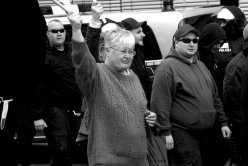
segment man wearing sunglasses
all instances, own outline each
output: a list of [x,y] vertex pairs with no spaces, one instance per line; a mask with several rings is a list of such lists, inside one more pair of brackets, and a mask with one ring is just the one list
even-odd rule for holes
[[180,166],[186,165],[203,166],[209,166],[208,160],[205,155],[206,154],[205,147],[214,124],[215,123],[219,124],[220,127],[219,132],[221,132],[224,138],[228,138],[231,136],[231,132],[227,124],[227,119],[224,113],[215,83],[210,73],[204,64],[198,60],[196,55],[198,48],[198,42],[199,32],[189,24],[186,24],[178,28],[173,37],[173,45],[170,51],[155,72],[155,75],[153,83],[151,99],[151,110],[157,114],[157,125],[161,134],[166,141],[166,146],[168,150],[168,157],[170,164]]
[[65,42],[66,36],[66,32],[64,27],[61,21],[55,19],[48,22],[48,30],[47,32],[48,44],[45,64],[46,66],[46,73],[45,78],[46,80],[43,87],[45,99],[46,108],[47,109],[43,110],[43,115],[42,119],[36,120],[34,123],[37,131],[44,130],[48,144],[50,148],[52,153],[51,166],[71,166],[73,161],[72,160],[72,156],[73,147],[75,147],[75,142],[80,125],[81,121],[81,116],[82,94],[76,82],[75,75],[75,71],[74,67],[72,63],[71,52],[72,52],[71,43]]

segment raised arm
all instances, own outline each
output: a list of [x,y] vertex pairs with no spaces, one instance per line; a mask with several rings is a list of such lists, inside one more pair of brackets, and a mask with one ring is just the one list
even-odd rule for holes
[[92,13],[92,17],[90,22],[87,28],[86,37],[86,41],[90,51],[92,55],[93,55],[97,62],[100,62],[99,57],[99,44],[101,29],[101,25],[102,23],[100,21],[101,14],[103,13],[103,8],[101,4],[93,1],[92,4],[91,9]]
[[83,92],[86,98],[89,98],[95,95],[95,83],[97,82],[99,70],[96,62],[95,59],[90,52],[86,43],[86,41],[82,34],[81,29],[82,18],[78,13],[74,13],[72,14],[68,14],[68,18],[71,24],[72,28],[72,58],[73,64],[75,68],[76,79],[81,91]]
[[85,42],[85,40],[82,34],[81,29],[82,23],[81,25],[82,17],[77,13],[71,13],[73,14],[68,14],[68,16],[67,16],[69,21],[70,21],[72,28],[72,40],[76,42]]

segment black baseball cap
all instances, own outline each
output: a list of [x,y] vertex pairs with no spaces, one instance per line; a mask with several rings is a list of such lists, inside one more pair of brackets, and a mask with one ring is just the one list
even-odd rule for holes
[[137,29],[137,28],[147,24],[147,21],[139,22],[136,20],[132,18],[127,18],[125,19],[120,22],[120,26],[128,30],[130,30]]
[[173,37],[174,37],[175,40],[177,40],[177,39],[186,35],[191,32],[196,34],[197,37],[199,37],[199,31],[193,27],[189,24],[184,24],[184,25],[179,27],[176,31]]

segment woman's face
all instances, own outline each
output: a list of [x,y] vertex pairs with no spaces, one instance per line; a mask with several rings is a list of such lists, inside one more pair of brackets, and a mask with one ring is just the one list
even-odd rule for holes
[[109,47],[105,49],[106,57],[106,63],[112,68],[119,72],[120,72],[124,71],[130,67],[134,56],[135,56],[134,45],[133,46],[129,46],[131,45],[129,44],[120,43],[115,46]]

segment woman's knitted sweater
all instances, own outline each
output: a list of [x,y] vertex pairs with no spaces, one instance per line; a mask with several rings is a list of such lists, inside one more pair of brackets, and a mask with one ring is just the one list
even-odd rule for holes
[[147,161],[146,157],[147,153],[147,147],[145,127],[145,114],[147,102],[145,95],[138,77],[130,70],[130,75],[123,75],[115,71],[105,64],[103,63],[96,63],[94,58],[91,54],[85,42],[80,43],[73,41],[73,50],[72,55],[73,61],[76,71],[76,79],[79,86],[86,98],[89,113],[88,117],[89,127],[88,146],[87,148],[89,165],[92,166],[96,165],[121,166],[147,166]]

